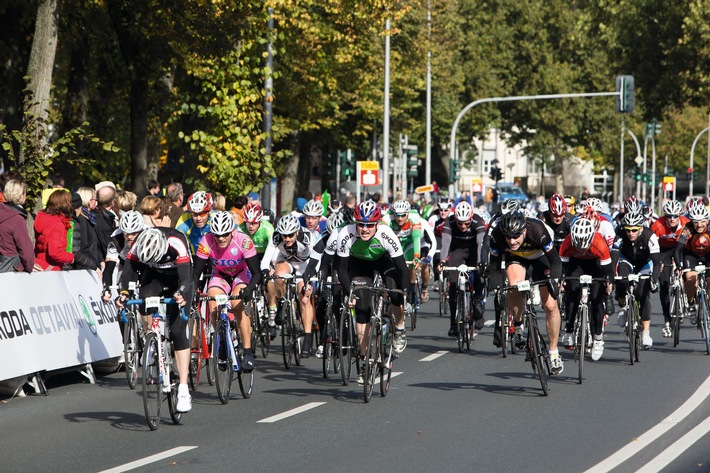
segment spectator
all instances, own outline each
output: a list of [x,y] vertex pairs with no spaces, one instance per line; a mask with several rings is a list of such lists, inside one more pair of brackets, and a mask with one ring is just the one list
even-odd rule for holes
[[149,195],[142,199],[139,209],[143,216],[145,227],[170,227],[169,204],[161,197]]
[[18,271],[32,272],[35,261],[32,242],[26,225],[27,213],[22,206],[26,199],[26,185],[23,181],[13,179],[6,182],[3,191],[7,203],[0,203],[0,272],[12,271],[11,267]]
[[257,201],[258,204],[259,198],[259,194],[255,192],[251,192],[247,194],[247,199],[248,197],[249,202],[256,201]]
[[8,181],[13,180],[17,180],[24,184],[24,179],[18,172],[14,171],[4,171],[0,176],[0,203],[8,202],[7,201],[4,196],[3,191],[5,185]]
[[167,188],[167,196],[172,205],[170,209],[169,215],[171,222],[171,227],[175,228],[178,220],[184,212],[183,206],[184,196],[183,186],[179,183],[170,183]]
[[114,210],[116,206],[116,193],[115,188],[111,185],[104,185],[98,189],[96,194],[98,206],[92,211],[96,224],[95,228],[99,250],[102,255],[106,254],[108,246],[111,241],[111,236],[117,226],[118,218]]
[[71,202],[74,213],[72,217],[73,224],[72,241],[72,251],[74,255],[74,262],[71,266],[75,269],[83,269],[96,270],[101,278],[101,263],[103,259],[99,253],[95,232],[88,218],[84,216],[82,210],[83,204],[81,195],[74,191],[71,195]]
[[[237,226],[242,224],[244,222],[243,217],[243,209],[249,201],[249,196],[238,196],[235,200],[235,205],[232,209],[231,212],[234,218]],[[253,201],[258,202],[259,201]]]
[[160,185],[158,181],[154,179],[152,179],[148,182],[147,187],[148,195],[155,196],[160,196],[161,192],[161,190]]
[[97,206],[96,192],[94,188],[88,187],[80,187],[76,192],[81,196],[82,202],[82,213],[89,221],[92,228],[95,228],[96,224],[94,213],[92,212]]
[[55,173],[52,177],[50,181],[50,186],[42,191],[41,198],[42,208],[46,207],[49,196],[55,191],[60,189],[68,191],[68,189],[64,188],[64,180],[60,173]]
[[356,200],[355,196],[351,195],[347,195],[344,202],[345,207],[350,208],[348,209],[354,210],[356,205]]
[[213,204],[213,210],[218,211],[222,211],[226,210],[226,199],[224,195],[220,193],[214,193]]
[[123,213],[127,212],[131,210],[135,210],[138,203],[138,199],[136,194],[132,192],[121,189],[116,192],[116,197],[118,208],[118,218],[120,219]]
[[70,191],[58,189],[49,195],[46,208],[38,213],[34,226],[36,242],[35,247],[35,270],[61,270],[65,264],[72,264],[74,260],[74,254],[68,250],[72,248],[69,232],[72,228],[71,219],[73,214]]

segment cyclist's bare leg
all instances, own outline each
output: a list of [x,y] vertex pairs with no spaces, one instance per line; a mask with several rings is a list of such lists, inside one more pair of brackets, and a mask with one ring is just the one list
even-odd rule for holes
[[685,290],[688,300],[689,304],[693,304],[697,290],[697,273],[694,271],[688,271],[684,277],[684,286]]
[[[213,328],[217,327],[216,326],[216,322],[218,313],[218,309],[216,301],[208,301],[208,304],[210,316],[210,322]],[[216,286],[214,286],[209,288],[207,294],[212,297],[225,294],[224,290]]]
[[543,307],[546,313],[546,324],[548,336],[549,350],[553,352],[557,350],[560,325],[560,313],[557,301],[551,296],[547,287],[541,286],[540,291],[541,299]]
[[392,305],[392,308],[395,320],[396,327],[402,329],[405,327],[405,312],[403,306]]
[[307,334],[312,332],[312,328],[314,316],[314,310],[311,298],[312,291],[310,289],[304,294],[301,292],[304,284],[302,281],[298,283],[297,290],[300,308],[301,310],[301,315],[305,333]]
[[[234,300],[231,305],[233,314],[235,314],[237,325],[244,349],[251,349],[251,324],[249,316],[245,314],[243,300]],[[234,288],[232,292],[233,295],[238,295],[246,285],[244,284],[237,284]]]
[[369,340],[369,336],[370,324],[368,323],[364,324],[356,323],[356,328],[358,340],[360,351],[361,356],[365,356],[367,345],[367,341]]
[[190,358],[190,353],[191,351],[188,347],[187,349],[175,350],[175,358],[177,366],[179,378],[179,383],[182,385],[187,385],[188,381],[188,377]]
[[421,271],[422,277],[422,287],[423,289],[428,287],[428,284],[430,276],[430,265],[427,265],[422,267],[422,273]]
[[[517,290],[513,290],[508,293],[508,306],[512,313],[515,321],[518,322],[522,321],[523,308],[522,305],[522,298],[520,294]],[[526,277],[526,270],[521,264],[509,264],[506,268],[506,273],[510,287],[513,286],[519,282],[523,281]],[[559,310],[558,312],[558,319],[559,317]]]

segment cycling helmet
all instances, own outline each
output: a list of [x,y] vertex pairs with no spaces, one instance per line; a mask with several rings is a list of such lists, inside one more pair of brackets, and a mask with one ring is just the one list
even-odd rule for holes
[[703,206],[702,199],[698,198],[691,198],[686,205],[688,214],[694,206]]
[[580,200],[575,206],[575,214],[580,214],[586,211],[588,205],[586,201],[587,200]]
[[564,198],[569,208],[573,208],[572,206],[576,205],[575,204],[575,197],[571,195],[565,195]]
[[549,211],[552,215],[557,216],[562,216],[566,214],[568,209],[567,203],[564,197],[558,193],[555,193],[549,200]]
[[380,204],[379,205],[381,213],[387,213],[390,209],[390,205],[388,202],[384,202]]
[[504,215],[499,225],[504,236],[513,238],[517,238],[523,231],[526,227],[526,217],[524,213],[520,211],[514,211]]
[[314,217],[318,217],[323,215],[324,209],[322,203],[318,201],[314,200],[309,200],[304,206],[302,211],[304,215]]
[[187,207],[190,212],[198,213],[208,212],[212,210],[212,196],[208,193],[204,191],[199,191],[194,193],[188,198],[188,202]]
[[134,244],[135,254],[140,261],[145,264],[149,264],[156,263],[164,257],[168,249],[168,243],[166,235],[160,229],[154,228],[146,228],[139,236]]
[[282,235],[290,235],[298,231],[301,227],[298,218],[292,214],[288,214],[281,217],[278,222],[275,231]]
[[332,213],[338,212],[341,209],[342,205],[342,201],[334,199],[329,202],[328,206],[328,210]]
[[230,212],[226,211],[218,211],[212,216],[210,224],[210,231],[215,235],[223,235],[233,232],[235,224],[234,219]]
[[135,233],[140,231],[144,229],[144,220],[142,215],[136,211],[133,210],[125,212],[120,219],[119,225],[123,233],[128,234]]
[[262,220],[263,212],[262,208],[259,204],[254,202],[250,202],[244,206],[243,211],[243,218],[245,222],[252,223],[258,223]]
[[578,249],[585,250],[590,247],[596,230],[592,221],[586,218],[578,218],[571,227],[571,242],[574,247]]
[[470,221],[473,215],[473,210],[470,204],[466,201],[461,201],[456,205],[455,210],[455,217],[457,221],[462,222],[466,222]]
[[354,214],[354,221],[361,223],[380,222],[382,215],[380,208],[377,203],[371,200],[366,200],[359,204],[356,208]]
[[626,201],[624,207],[625,209],[625,213],[636,213],[641,214],[643,213],[642,208],[642,203],[634,196],[630,196]]
[[501,213],[505,215],[506,214],[515,211],[520,210],[521,204],[519,200],[513,199],[507,199],[502,202],[501,207]]
[[641,212],[626,212],[622,220],[622,225],[627,226],[642,226],[646,220],[644,216]]
[[342,208],[340,212],[343,216],[344,222],[347,223],[352,223],[354,220],[354,209],[346,206]]
[[544,212],[549,210],[549,207],[548,202],[542,202],[538,204],[537,210],[538,214],[540,214]]
[[604,204],[600,199],[593,197],[591,197],[586,200],[587,205],[592,207],[597,213],[602,212],[604,205]]
[[449,210],[454,206],[450,198],[444,197],[445,198],[440,198],[438,202],[438,208],[441,210]]
[[677,216],[681,214],[683,210],[683,206],[679,201],[675,200],[670,200],[663,204],[663,210],[666,215],[673,215]]
[[710,218],[710,213],[707,208],[703,205],[695,205],[689,210],[688,215],[691,221],[697,221],[706,220]]
[[342,212],[334,212],[328,217],[327,224],[327,229],[328,233],[332,234],[334,230],[335,230],[341,226],[345,223],[345,218]]
[[408,214],[411,209],[411,206],[409,202],[405,200],[396,200],[392,206],[392,212],[396,215]]

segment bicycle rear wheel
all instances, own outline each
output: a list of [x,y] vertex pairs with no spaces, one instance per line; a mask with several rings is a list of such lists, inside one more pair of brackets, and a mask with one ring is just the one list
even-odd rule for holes
[[[202,346],[201,339],[203,335],[202,318],[199,312],[192,310],[188,320],[188,334],[191,345],[190,353],[189,374],[188,378],[190,387],[193,391],[198,388],[201,371],[202,359]],[[193,347],[196,343],[197,347]]]
[[421,303],[421,287],[419,281],[417,281],[413,288],[412,299],[412,310],[410,314],[410,330],[416,330],[417,317],[420,303]]
[[[167,396],[169,412],[174,424],[181,424],[182,413],[177,411],[177,394],[179,383],[179,379],[177,373],[174,369],[174,364],[171,362],[170,371],[170,383],[171,389]],[[164,350],[169,350],[170,348],[169,343],[164,344]]]
[[443,277],[439,289],[439,316],[442,317],[447,314],[448,308],[448,281],[446,277]]
[[134,389],[137,383],[138,375],[140,351],[139,346],[139,341],[138,324],[135,314],[130,314],[128,318],[128,323],[125,324],[123,337],[124,355],[124,364],[127,381],[130,388]]
[[710,356],[710,328],[709,326],[710,322],[708,319],[708,307],[707,294],[703,290],[702,297],[700,297],[701,305],[701,310],[699,316],[699,321],[701,332],[701,334],[705,341],[706,349],[706,353]]
[[374,387],[375,380],[379,369],[377,357],[378,357],[380,346],[379,339],[380,335],[377,322],[376,322],[374,316],[373,319],[370,323],[370,332],[369,334],[365,357],[363,380],[364,400],[366,403],[370,401]]
[[217,328],[214,335],[211,362],[213,366],[215,374],[215,384],[219,400],[223,405],[229,402],[232,380],[232,361],[229,348],[227,344],[232,343],[228,324],[225,320],[217,319]]
[[393,349],[393,334],[391,329],[394,325],[394,321],[391,320],[384,325],[383,326],[383,332],[381,346],[380,383],[380,393],[383,398],[387,395],[389,390],[392,371]]
[[588,315],[588,310],[587,306],[581,306],[575,321],[576,328],[575,333],[576,334],[574,352],[575,360],[578,364],[578,383],[583,384],[583,377],[585,356],[587,344],[587,338],[589,334],[587,333],[588,321],[587,323]]
[[326,307],[325,326],[323,329],[324,335],[322,357],[322,373],[324,378],[328,378],[331,368],[335,374],[338,370],[337,363],[337,359],[334,348],[336,339],[335,326],[335,320],[332,309],[332,306],[329,302]]
[[528,348],[533,370],[538,375],[543,393],[546,397],[549,393],[547,379],[547,366],[543,360],[545,356],[542,351],[544,346],[544,342],[541,335],[536,319],[532,318],[529,329],[528,336]]
[[460,289],[457,293],[456,314],[456,324],[458,333],[457,336],[457,344],[459,352],[462,354],[465,342],[464,336],[465,337],[464,329],[465,321],[465,317],[467,317],[465,303],[465,295]]
[[348,308],[341,309],[341,315],[339,327],[339,337],[338,354],[340,365],[340,372],[343,385],[348,385],[351,379],[352,365],[355,353],[354,348],[353,327],[351,327],[351,314]]
[[239,369],[237,372],[237,377],[240,391],[244,399],[249,399],[253,391],[254,379],[254,372],[245,372],[243,369],[243,352],[238,355],[239,357]]
[[673,332],[673,339],[674,347],[677,347],[679,343],[680,325],[681,327],[680,321],[683,316],[682,297],[680,293],[680,288],[674,286],[671,298],[671,306],[670,310],[671,316],[671,328]]
[[160,419],[160,413],[162,401],[162,384],[160,378],[160,370],[158,357],[159,351],[157,335],[153,332],[147,333],[143,355],[143,371],[142,376],[143,398],[143,402],[146,421],[151,430],[155,430],[159,427]]
[[290,311],[291,307],[291,303],[286,301],[285,300],[281,307],[281,315],[282,325],[281,329],[282,347],[282,353],[284,365],[287,370],[292,366],[294,355],[293,321],[293,319]]
[[640,322],[639,317],[639,312],[638,301],[634,300],[630,308],[629,315],[630,345],[630,354],[631,364],[639,361],[640,339],[640,333],[639,326]]

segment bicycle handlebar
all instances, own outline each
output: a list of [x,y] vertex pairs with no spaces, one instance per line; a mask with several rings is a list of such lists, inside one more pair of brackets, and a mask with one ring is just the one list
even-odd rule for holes
[[535,286],[546,285],[552,281],[550,279],[546,279],[534,281],[530,281],[526,279],[526,280],[521,281],[514,285],[508,286],[501,288],[501,292],[507,292],[513,290],[524,291],[528,291],[533,287],[531,286]]
[[[170,297],[155,296],[153,297],[148,297],[141,299],[131,299],[125,301],[125,306],[127,307],[131,305],[142,305],[145,301],[147,309],[157,307],[157,304],[163,303],[167,305],[178,304],[174,298]],[[184,320],[188,320],[188,317],[185,311],[184,307],[180,307],[181,311],[181,318]]]

